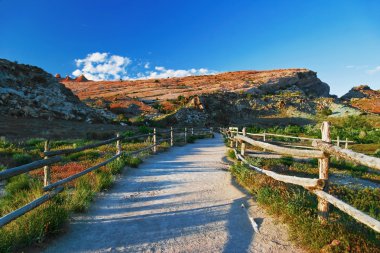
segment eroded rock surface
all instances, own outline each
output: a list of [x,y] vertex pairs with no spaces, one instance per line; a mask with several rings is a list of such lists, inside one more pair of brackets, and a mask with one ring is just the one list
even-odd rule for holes
[[112,113],[101,110],[91,108],[84,104],[79,99],[70,89],[66,88],[63,84],[59,83],[55,77],[40,68],[28,65],[14,63],[4,59],[0,59],[0,114],[21,117],[25,116],[30,117],[51,119],[84,120],[91,122],[105,122],[111,120],[114,116]]

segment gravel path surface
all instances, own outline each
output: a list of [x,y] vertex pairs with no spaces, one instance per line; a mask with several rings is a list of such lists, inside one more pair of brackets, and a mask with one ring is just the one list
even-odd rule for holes
[[[251,200],[249,196],[232,181],[227,165],[222,160],[226,152],[220,135],[213,139],[200,140],[193,144],[174,148],[167,152],[149,158],[137,169],[127,169],[111,190],[100,195],[86,214],[74,216],[69,224],[67,232],[51,242],[44,252],[277,252],[304,252],[291,244],[287,238],[286,228],[282,224],[278,224],[261,210]],[[259,233],[255,233],[249,219],[251,216],[259,226]],[[243,203],[248,209],[242,208]]]

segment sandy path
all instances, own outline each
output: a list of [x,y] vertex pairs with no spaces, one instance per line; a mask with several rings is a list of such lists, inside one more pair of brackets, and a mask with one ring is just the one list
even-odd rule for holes
[[[200,140],[195,143],[182,147],[176,147],[167,152],[149,158],[137,169],[127,170],[110,191],[102,194],[93,204],[88,213],[76,216],[72,220],[66,233],[50,243],[44,252],[277,252],[303,252],[290,244],[287,239],[285,226],[277,224],[254,204],[247,194],[233,183],[229,172],[225,170],[227,166],[222,161],[225,151],[221,136],[211,139]],[[255,233],[248,218],[248,214],[245,209],[241,208],[242,203],[249,207],[249,213],[259,225],[260,233]]]

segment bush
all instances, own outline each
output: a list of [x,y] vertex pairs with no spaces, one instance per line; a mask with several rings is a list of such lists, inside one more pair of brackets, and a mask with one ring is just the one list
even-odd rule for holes
[[325,108],[321,110],[321,114],[324,116],[328,116],[333,114],[331,113],[333,113],[331,109],[327,108]]
[[32,157],[28,154],[21,153],[17,153],[12,155],[12,159],[14,160],[16,166],[18,166],[26,164],[32,162]]
[[126,158],[125,156],[121,156],[120,159],[118,159],[114,160],[106,165],[112,175],[120,174],[122,171],[122,170],[126,165]]
[[96,191],[100,191],[108,189],[111,187],[114,181],[114,176],[110,173],[106,171],[100,170],[98,170],[96,174],[96,180],[97,180],[96,184],[97,186]]
[[75,184],[75,190],[74,190],[72,195],[68,198],[69,204],[69,209],[76,212],[83,212],[87,210],[89,206],[95,195],[95,193],[90,180],[89,175],[88,175],[78,179]]
[[154,131],[149,128],[150,127],[144,126],[139,126],[138,131],[139,129],[139,132],[143,134],[147,134],[152,132]]
[[129,156],[127,156],[125,159],[125,161],[126,165],[127,165],[133,168],[137,168],[140,163],[141,165],[142,161],[139,157]]
[[187,143],[194,143],[197,138],[196,136],[188,136],[187,139]]
[[233,149],[229,149],[227,152],[227,156],[232,159],[236,159],[235,153]]
[[31,181],[26,174],[23,174],[18,176],[10,178],[5,188],[6,193],[10,195],[11,196],[21,191],[28,190],[31,188]]
[[377,149],[374,154],[374,156],[380,158],[380,149]]
[[66,156],[66,160],[71,161],[88,160],[93,160],[98,158],[101,156],[99,152],[97,151],[89,150],[91,151],[84,151],[70,154]]

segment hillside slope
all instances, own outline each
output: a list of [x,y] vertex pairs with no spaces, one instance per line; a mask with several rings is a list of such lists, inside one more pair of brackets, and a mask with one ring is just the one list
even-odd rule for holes
[[305,69],[281,69],[266,71],[245,71],[229,72],[213,75],[176,78],[126,81],[119,81],[79,82],[60,80],[64,85],[72,90],[80,98],[88,104],[95,107],[105,108],[124,117],[130,118],[142,116],[172,124],[188,124],[201,125],[251,122],[255,119],[262,117],[285,117],[309,119],[319,111],[334,102],[329,93],[330,87],[318,78],[315,72]]
[[363,111],[379,114],[380,114],[380,91],[378,90],[372,90],[369,86],[365,85],[361,85],[353,88],[347,93],[343,96],[342,95],[342,99],[352,106],[359,109]]
[[94,109],[89,107],[79,100],[77,96],[69,89],[57,81],[57,79],[40,68],[28,65],[14,63],[4,59],[0,59],[0,115],[4,115],[18,117],[27,117],[51,119],[80,120],[85,120],[89,122],[104,122],[109,121],[114,117],[112,113],[102,110]]

